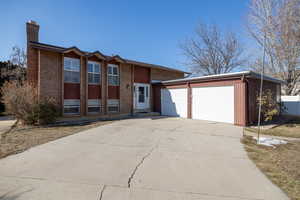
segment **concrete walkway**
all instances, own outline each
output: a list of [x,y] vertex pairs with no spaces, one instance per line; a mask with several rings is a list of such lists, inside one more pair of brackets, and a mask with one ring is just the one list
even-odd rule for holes
[[176,200],[239,200],[243,199],[254,200],[260,199],[271,200],[284,200],[288,198],[262,174],[248,158],[240,141],[242,129],[231,125],[192,120],[172,118],[136,119],[118,121],[108,125],[92,129],[39,146],[22,153],[0,160],[0,200],[56,200],[60,199],[69,200]]

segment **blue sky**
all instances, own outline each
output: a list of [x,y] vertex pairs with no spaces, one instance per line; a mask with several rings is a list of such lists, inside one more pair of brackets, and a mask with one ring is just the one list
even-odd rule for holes
[[25,22],[31,19],[37,21],[40,25],[40,42],[67,47],[74,46],[86,51],[93,51],[98,50],[108,55],[118,54],[122,57],[151,63],[164,65],[180,69],[186,70],[184,64],[184,58],[180,49],[179,44],[189,37],[192,37],[196,26],[199,21],[218,23],[224,30],[228,29],[237,33],[244,43],[249,43],[244,30],[244,25],[248,2],[247,0],[172,0],[121,0],[111,1],[91,0],[87,1],[75,0],[2,0],[0,3],[1,12],[0,13],[0,35],[0,60],[7,60],[11,51],[12,46],[17,45],[25,48],[26,43],[25,26]]

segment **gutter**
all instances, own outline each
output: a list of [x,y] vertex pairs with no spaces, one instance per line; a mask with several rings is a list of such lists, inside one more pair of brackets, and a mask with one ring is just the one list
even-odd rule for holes
[[[238,72],[223,74],[212,75],[199,77],[188,78],[171,80],[167,81],[161,81],[160,83],[156,83],[156,84],[167,85],[171,85],[175,84],[188,82],[192,83],[199,82],[207,81],[222,80],[226,80],[234,78],[239,78],[243,76],[247,78],[251,78],[260,79],[260,74],[257,73],[252,71],[245,71],[241,72]],[[278,83],[285,83],[284,81],[268,76],[264,76],[264,80],[273,82]]]
[[[164,66],[153,64],[137,61],[127,59],[119,57],[118,55],[114,56],[106,56],[99,52],[99,51],[95,51],[97,52],[104,56],[108,58],[108,60],[106,59],[104,60],[109,61],[110,58],[118,57],[120,59],[124,61],[124,63],[140,66],[149,68],[158,69],[164,70],[177,72],[186,74],[190,74],[192,73]],[[87,56],[96,52],[88,52],[82,51],[78,48],[76,46],[68,48],[41,43],[37,42],[30,42],[29,45],[34,48],[43,50],[61,53],[63,53],[68,50],[76,49],[83,54],[86,54],[83,56]]]

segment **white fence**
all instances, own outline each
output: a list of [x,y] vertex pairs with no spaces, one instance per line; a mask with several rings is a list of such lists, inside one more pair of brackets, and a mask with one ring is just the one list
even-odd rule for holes
[[299,116],[300,116],[300,96],[281,96],[281,101],[285,107],[286,109],[284,110],[284,114]]

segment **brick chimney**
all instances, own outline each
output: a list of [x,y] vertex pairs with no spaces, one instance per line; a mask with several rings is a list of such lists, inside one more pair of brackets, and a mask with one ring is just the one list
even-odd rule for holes
[[27,38],[27,42],[33,41],[31,42],[39,42],[39,26],[36,21],[31,20],[27,22],[26,25]]
[[39,25],[34,21],[30,20],[30,21],[26,23],[27,43],[27,80],[32,84],[35,86],[37,86],[38,82],[38,58],[38,53],[37,49],[32,48],[29,42],[39,42]]

